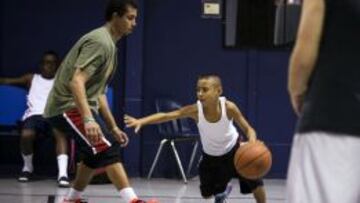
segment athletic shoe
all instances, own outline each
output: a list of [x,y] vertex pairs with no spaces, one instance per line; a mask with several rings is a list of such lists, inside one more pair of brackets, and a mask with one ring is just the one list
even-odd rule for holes
[[68,177],[63,176],[61,177],[57,180],[58,184],[58,187],[66,188],[70,186],[70,183]]
[[131,203],[159,203],[159,201],[158,201],[154,199],[153,199],[146,201],[138,199],[135,199],[130,202]]
[[84,199],[69,200],[65,199],[64,199],[62,203],[87,203],[89,202]]
[[22,171],[19,176],[18,179],[19,182],[27,182],[31,180],[32,176],[32,172],[26,171]]
[[230,194],[232,190],[232,185],[230,184],[228,184],[224,192],[220,193],[215,195],[215,203],[224,203],[226,199]]

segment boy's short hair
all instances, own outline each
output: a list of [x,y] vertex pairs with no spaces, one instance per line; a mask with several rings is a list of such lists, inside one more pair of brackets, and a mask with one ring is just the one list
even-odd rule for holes
[[117,15],[121,17],[122,16],[127,12],[128,6],[138,9],[138,5],[136,1],[134,0],[108,0],[108,1],[105,12],[105,19],[106,21],[110,21],[113,15],[113,13],[117,13]]
[[59,61],[59,57],[58,53],[52,50],[48,50],[43,52],[43,57],[45,57],[47,55],[51,55],[55,57],[57,61],[58,59]]
[[200,75],[198,78],[198,81],[204,79],[209,80],[207,79],[211,79],[215,81],[216,85],[219,85],[217,86],[222,87],[222,84],[220,76],[219,76],[215,74],[202,74],[204,75]]
[[57,69],[60,63],[60,57],[57,52],[56,52],[52,50],[47,50],[43,52],[42,56],[42,60],[46,57],[44,56],[50,55],[54,57],[56,61],[55,61],[56,63]]

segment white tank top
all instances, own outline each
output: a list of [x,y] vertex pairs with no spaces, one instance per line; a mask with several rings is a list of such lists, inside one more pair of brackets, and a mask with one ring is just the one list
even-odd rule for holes
[[47,101],[47,98],[51,89],[53,85],[54,79],[47,79],[38,74],[34,74],[29,91],[29,92],[27,96],[27,107],[28,107],[24,114],[22,118],[24,120],[29,117],[35,115],[42,115]]
[[200,101],[197,101],[198,115],[198,122],[197,124],[199,131],[204,152],[209,155],[216,156],[220,156],[225,154],[229,152],[235,145],[237,141],[239,135],[233,123],[233,119],[229,120],[227,116],[226,109],[226,104],[225,106],[226,98],[221,96],[219,99],[221,107],[221,116],[220,120],[214,123],[211,123],[207,121],[204,115],[202,105]]

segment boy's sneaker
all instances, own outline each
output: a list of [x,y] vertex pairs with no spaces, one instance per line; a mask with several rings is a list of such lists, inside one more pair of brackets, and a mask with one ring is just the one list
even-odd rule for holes
[[64,199],[62,203],[87,203],[89,202],[84,199],[69,200],[65,199]]
[[19,176],[18,179],[19,182],[26,182],[30,181],[30,180],[32,176],[32,172],[26,171],[22,171]]
[[58,187],[66,188],[70,186],[70,183],[68,177],[63,176],[61,177],[57,180],[58,184]]
[[232,190],[232,185],[230,184],[228,184],[224,192],[220,193],[215,195],[215,203],[224,203],[226,199],[230,194]]

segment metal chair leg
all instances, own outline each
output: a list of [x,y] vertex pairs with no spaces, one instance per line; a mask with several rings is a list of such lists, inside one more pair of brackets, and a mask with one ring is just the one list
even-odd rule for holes
[[154,170],[157,163],[159,157],[161,153],[162,149],[164,145],[168,140],[166,139],[162,139],[164,140],[161,140],[160,144],[155,157],[150,170],[147,177],[149,179],[151,178],[153,171]]
[[187,170],[187,176],[189,176],[191,171],[194,160],[197,150],[199,142],[197,141],[196,141],[193,148],[189,164]]
[[180,171],[183,179],[185,184],[186,182],[187,184],[187,179],[184,172],[179,156],[175,146],[174,141],[171,141],[171,144],[175,157]]

